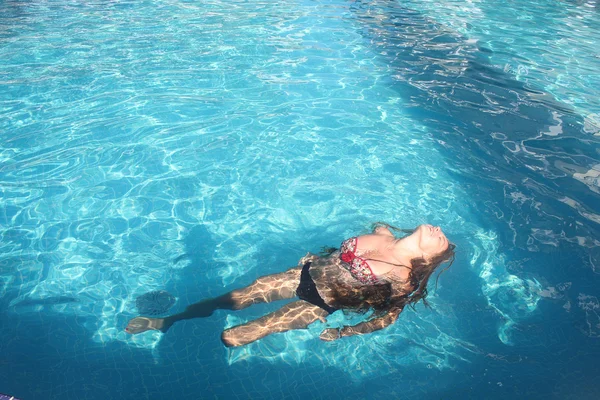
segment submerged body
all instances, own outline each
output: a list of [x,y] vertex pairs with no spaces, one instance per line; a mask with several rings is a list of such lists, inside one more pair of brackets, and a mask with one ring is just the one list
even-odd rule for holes
[[337,310],[375,310],[374,317],[357,325],[324,330],[320,337],[327,342],[341,337],[367,333],[384,328],[395,321],[405,305],[415,303],[426,296],[426,288],[429,277],[436,267],[453,256],[453,249],[439,227],[421,225],[411,235],[397,239],[386,225],[376,227],[372,234],[350,238],[343,242],[341,248],[327,256],[317,256],[309,253],[299,261],[298,266],[281,273],[261,277],[247,287],[232,291],[222,296],[190,305],[184,312],[164,318],[137,317],[131,320],[125,330],[130,333],[140,333],[152,329],[166,332],[173,323],[181,320],[209,316],[217,309],[239,310],[256,303],[267,302],[284,299],[300,298],[263,317],[225,330],[221,338],[227,347],[247,344],[273,333],[305,328],[315,320],[325,320],[327,315]]

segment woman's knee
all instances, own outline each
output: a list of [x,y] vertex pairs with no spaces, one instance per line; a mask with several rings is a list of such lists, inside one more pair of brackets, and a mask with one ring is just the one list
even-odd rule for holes
[[223,343],[227,347],[233,347],[240,346],[246,344],[242,339],[239,334],[239,330],[236,329],[236,327],[235,327],[224,330],[221,335],[221,339]]
[[229,330],[225,330],[227,331],[223,331],[221,335],[221,339],[223,343],[226,347],[234,347],[236,342],[235,341],[233,336]]
[[270,329],[266,328],[264,324],[256,320],[251,322],[229,328],[223,331],[221,335],[221,339],[225,346],[230,347],[242,346],[253,342],[262,338],[273,332]]

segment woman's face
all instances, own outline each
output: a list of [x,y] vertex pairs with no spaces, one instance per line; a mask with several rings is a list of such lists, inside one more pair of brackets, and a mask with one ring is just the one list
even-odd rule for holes
[[448,249],[449,242],[439,226],[434,226],[427,224],[419,226],[412,235],[417,235],[418,243],[419,246],[424,255],[431,257],[442,253]]

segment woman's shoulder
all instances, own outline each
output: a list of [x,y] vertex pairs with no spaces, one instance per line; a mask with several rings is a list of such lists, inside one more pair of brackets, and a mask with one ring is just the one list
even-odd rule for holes
[[392,236],[372,233],[370,234],[365,234],[357,236],[349,239],[356,239],[359,243],[370,242],[388,242],[391,240],[396,239]]
[[373,232],[374,233],[370,233],[354,236],[357,238],[374,238],[383,239],[389,237],[389,235],[386,235]]

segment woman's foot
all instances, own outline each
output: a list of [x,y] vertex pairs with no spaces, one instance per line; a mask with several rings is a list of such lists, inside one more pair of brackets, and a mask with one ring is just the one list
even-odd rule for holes
[[159,330],[163,332],[166,332],[164,320],[163,318],[136,317],[129,321],[125,331],[131,334],[136,334],[144,332],[150,330]]

